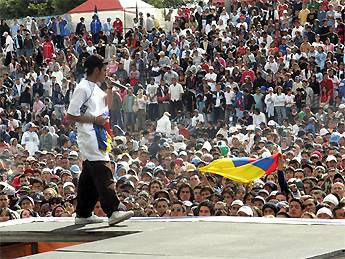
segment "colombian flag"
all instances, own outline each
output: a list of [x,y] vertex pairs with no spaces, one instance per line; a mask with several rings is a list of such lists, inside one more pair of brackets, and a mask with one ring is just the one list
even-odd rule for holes
[[113,134],[110,125],[109,120],[109,118],[103,126],[102,126],[95,124],[94,125],[93,124],[96,135],[98,143],[98,146],[100,150],[105,152],[110,153]]
[[217,174],[234,181],[246,184],[253,182],[253,181],[262,177],[267,174],[271,174],[277,169],[278,165],[278,160],[281,154],[279,153],[272,156],[257,160],[249,158],[244,157],[234,158],[225,158],[216,160],[210,163],[210,164],[199,169],[199,171],[206,173],[206,172],[211,173]]

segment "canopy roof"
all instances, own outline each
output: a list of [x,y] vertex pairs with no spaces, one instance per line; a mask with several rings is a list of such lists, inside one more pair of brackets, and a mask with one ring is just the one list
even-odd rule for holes
[[138,1],[132,0],[88,0],[68,12],[69,14],[80,13],[87,13],[94,12],[96,7],[98,12],[101,11],[120,11],[124,10],[128,8],[134,8],[138,7],[138,8],[140,12],[140,8],[153,8],[153,6],[144,2],[145,1],[139,0]]

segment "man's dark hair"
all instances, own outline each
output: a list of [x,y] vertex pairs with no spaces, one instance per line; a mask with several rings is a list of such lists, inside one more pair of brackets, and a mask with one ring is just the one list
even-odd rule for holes
[[207,200],[205,200],[200,203],[199,204],[197,208],[197,215],[199,215],[200,208],[203,206],[208,207],[210,211],[211,215],[214,215],[214,205],[211,201]]
[[170,205],[170,201],[168,199],[164,198],[159,198],[154,201],[154,206],[157,207],[158,203],[164,201],[162,202],[166,202],[168,205],[169,207]]
[[98,68],[100,70],[105,66],[103,57],[101,55],[95,54],[88,57],[87,58],[84,64],[84,67],[88,76],[92,74],[94,72],[95,68]]
[[301,200],[296,198],[292,198],[289,202],[290,205],[292,201],[293,202],[296,202],[300,204],[302,211],[305,207]]

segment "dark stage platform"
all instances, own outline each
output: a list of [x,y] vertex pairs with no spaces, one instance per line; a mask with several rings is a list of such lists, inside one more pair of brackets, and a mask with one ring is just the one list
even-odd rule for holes
[[[171,219],[153,218],[136,218],[114,227],[108,227],[106,223],[83,226],[74,226],[72,218],[43,218],[41,223],[34,219],[19,220],[0,224],[0,236],[1,248],[5,248],[9,244],[39,244],[51,242],[78,242],[76,243],[66,243],[65,248],[61,243],[58,250],[33,255],[26,258],[84,258],[144,259],[159,258],[166,259],[227,258],[277,258],[281,259],[304,258],[345,258],[345,220],[315,220],[221,217],[198,217],[194,218]],[[35,245],[32,253],[43,252]],[[6,258],[4,253],[0,254],[0,258]]]

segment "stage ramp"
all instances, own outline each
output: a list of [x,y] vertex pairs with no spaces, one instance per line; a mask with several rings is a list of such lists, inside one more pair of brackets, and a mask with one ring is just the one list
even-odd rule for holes
[[[72,218],[55,218],[27,219],[7,222],[0,224],[0,236],[1,248],[10,245],[31,244],[31,255],[25,258],[72,258],[93,259],[98,258],[131,259],[185,259],[256,258],[274,259],[315,258],[321,259],[326,258],[345,258],[345,220],[315,220],[225,217],[192,217],[190,218],[136,218],[122,223],[114,227],[108,227],[106,222],[102,223],[83,226],[74,226]],[[43,244],[58,244],[53,251],[42,248]],[[6,254],[0,252],[0,258],[6,258]]]

